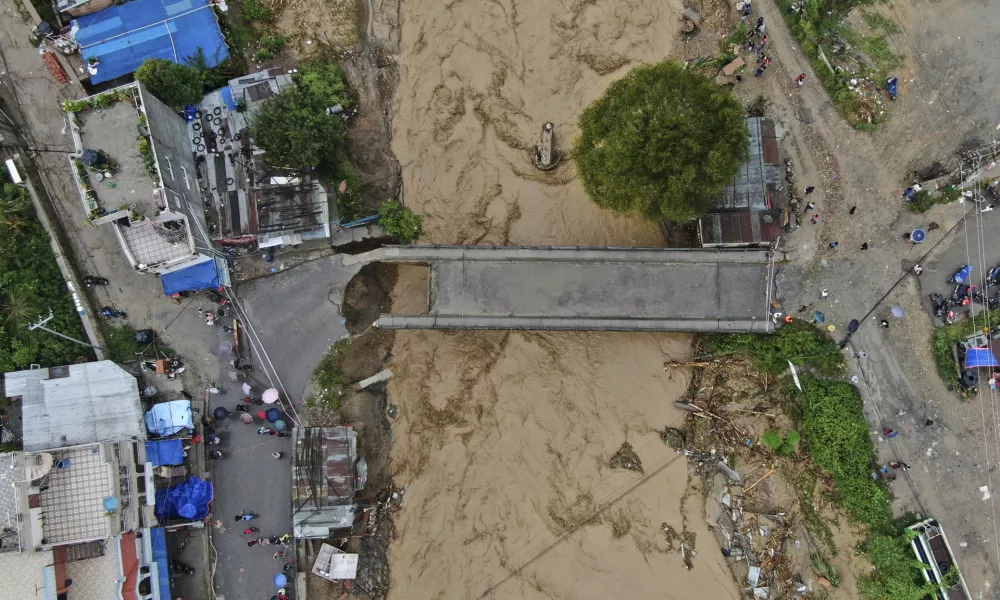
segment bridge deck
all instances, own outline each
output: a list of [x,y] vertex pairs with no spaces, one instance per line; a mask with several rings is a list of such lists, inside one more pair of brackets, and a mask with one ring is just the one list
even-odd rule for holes
[[421,261],[431,266],[429,315],[384,315],[379,321],[381,326],[395,328],[572,329],[691,331],[773,331],[768,315],[773,286],[773,263],[768,252],[724,252],[644,249],[450,248],[386,248],[382,260],[406,262]]

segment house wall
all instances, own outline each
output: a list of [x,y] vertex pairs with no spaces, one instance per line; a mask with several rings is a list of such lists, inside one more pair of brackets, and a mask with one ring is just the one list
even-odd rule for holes
[[199,238],[210,239],[205,218],[190,139],[190,134],[186,121],[173,110],[153,96],[143,84],[138,83],[147,118],[147,123],[162,184],[165,190],[168,210],[180,212],[187,217],[194,235]]

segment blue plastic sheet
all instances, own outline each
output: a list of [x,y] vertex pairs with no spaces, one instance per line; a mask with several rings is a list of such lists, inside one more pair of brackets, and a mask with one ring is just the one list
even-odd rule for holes
[[192,476],[184,483],[165,490],[156,491],[155,515],[160,521],[175,520],[182,520],[195,521],[204,519],[209,513],[209,505],[213,499],[213,488],[211,483],[203,480],[196,476]]
[[161,275],[161,280],[165,294],[170,295],[181,292],[208,289],[218,289],[220,285],[219,274],[214,260],[208,259],[185,268]]
[[156,404],[145,415],[145,421],[148,431],[159,436],[170,436],[186,429],[193,429],[193,425],[191,409],[191,404],[189,400],[174,400],[167,402]]
[[989,348],[971,348],[967,351],[965,363],[965,368],[992,367],[1000,366],[992,352]]
[[183,463],[184,454],[182,441],[178,439],[169,440],[146,442],[145,446],[147,461],[151,462],[154,467],[166,465],[179,465]]
[[165,531],[163,528],[151,528],[150,532],[153,555],[153,561],[157,564],[159,589],[160,593],[159,600],[170,600],[171,596],[170,589],[170,579]]

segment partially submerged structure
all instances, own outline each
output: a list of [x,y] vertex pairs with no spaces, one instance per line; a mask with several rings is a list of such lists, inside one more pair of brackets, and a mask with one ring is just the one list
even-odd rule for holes
[[[164,59],[183,64],[196,57],[202,58],[206,67],[213,67],[228,58],[228,51],[210,0],[134,0],[82,16],[72,21],[71,34],[78,44],[92,84],[98,84],[134,73],[146,59]],[[84,3],[79,0],[59,0],[59,10],[75,10],[80,13]],[[102,0],[89,0],[95,3]]]
[[777,241],[789,219],[782,184],[783,171],[777,139],[773,122],[766,118],[752,117],[746,119],[750,144],[750,155],[718,199],[711,206],[708,214],[698,219],[698,235],[700,244],[704,247],[724,248],[729,247],[757,247],[770,246]]
[[292,482],[293,518],[293,536],[297,539],[324,539],[339,529],[352,528],[356,512],[355,492],[363,488],[367,475],[367,468],[363,460],[357,457],[357,438],[352,426],[317,428],[293,428],[292,439],[294,449]]
[[249,131],[249,124],[262,103],[293,83],[292,76],[282,69],[275,68],[233,79],[224,87],[205,96],[188,130],[198,167],[198,178],[206,197],[205,205],[212,239],[229,243],[255,238],[261,248],[282,245],[296,245],[309,240],[330,238],[334,211],[326,189],[317,179],[292,173],[288,170],[268,164],[264,152],[254,144]]

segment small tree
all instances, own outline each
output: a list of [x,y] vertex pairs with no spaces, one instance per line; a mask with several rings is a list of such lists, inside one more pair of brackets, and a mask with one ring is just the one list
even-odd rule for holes
[[294,77],[294,83],[263,103],[251,123],[251,134],[257,146],[265,151],[269,165],[286,167],[300,173],[314,172],[325,179],[333,179],[339,174],[337,153],[343,143],[346,131],[344,120],[329,109],[339,104],[345,108],[351,104],[341,69],[335,65],[305,65]]
[[176,63],[172,61],[163,59],[148,59],[135,71],[135,79],[145,85],[154,96],[169,106],[179,109],[188,104],[198,103],[203,95],[203,74],[197,68]]
[[422,217],[395,201],[389,201],[383,202],[379,208],[380,221],[387,234],[398,240],[406,242],[418,239],[422,233]]
[[728,184],[748,155],[749,144],[742,106],[729,91],[672,61],[636,68],[609,87],[605,94],[586,109],[581,118],[581,134],[574,146],[573,155],[588,194],[600,206],[621,213],[638,213],[651,220],[686,220],[704,213],[710,200]]

